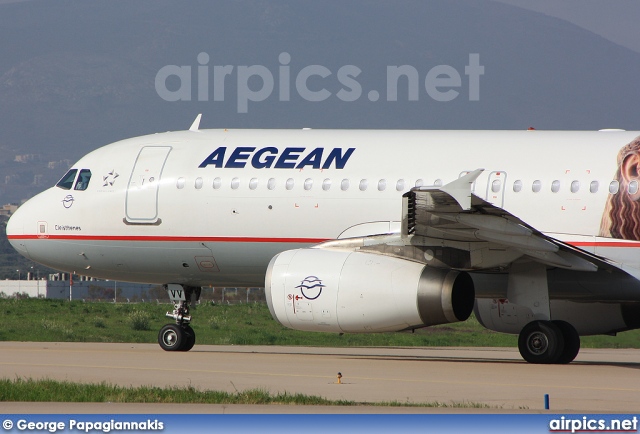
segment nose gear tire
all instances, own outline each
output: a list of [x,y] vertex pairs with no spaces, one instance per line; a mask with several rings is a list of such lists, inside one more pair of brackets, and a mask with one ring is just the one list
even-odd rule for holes
[[175,324],[168,324],[162,327],[158,335],[158,342],[161,348],[166,351],[180,351],[185,341],[185,333],[182,327]]

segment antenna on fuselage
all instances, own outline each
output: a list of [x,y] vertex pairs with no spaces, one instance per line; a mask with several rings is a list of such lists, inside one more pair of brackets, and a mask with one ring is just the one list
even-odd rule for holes
[[203,114],[198,114],[194,121],[189,129],[189,131],[195,131],[195,132],[199,131],[199,126],[202,115]]

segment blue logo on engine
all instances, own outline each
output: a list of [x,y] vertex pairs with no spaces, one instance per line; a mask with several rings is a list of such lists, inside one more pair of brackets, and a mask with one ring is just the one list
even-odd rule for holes
[[308,276],[301,281],[300,285],[295,287],[300,289],[304,297],[309,300],[314,300],[318,298],[321,294],[322,290],[325,286],[319,278],[315,276]]

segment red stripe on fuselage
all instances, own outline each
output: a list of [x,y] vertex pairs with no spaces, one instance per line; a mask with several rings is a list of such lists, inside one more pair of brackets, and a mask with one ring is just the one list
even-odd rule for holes
[[[49,235],[45,236],[37,235],[7,235],[8,239],[20,240],[41,239],[66,240],[109,241],[138,241],[161,242],[229,242],[240,243],[244,242],[249,243],[294,243],[315,244],[332,240],[328,238],[301,238],[241,237],[218,237],[196,236],[119,236],[97,235]],[[623,240],[619,241],[609,241],[597,242],[585,241],[565,242],[575,247],[611,247],[634,248],[640,248],[640,241],[630,241]]]
[[632,248],[636,248],[640,247],[640,242],[636,241],[605,241],[601,242],[568,242],[566,243],[575,247],[615,247]]
[[170,236],[116,236],[94,235],[49,235],[45,236],[37,235],[9,235],[7,239],[22,240],[40,239],[63,240],[107,241],[137,241],[160,242],[232,242],[236,243],[240,242],[253,243],[295,243],[314,244],[324,242],[330,240],[325,238],[272,238],[250,237],[226,237]]

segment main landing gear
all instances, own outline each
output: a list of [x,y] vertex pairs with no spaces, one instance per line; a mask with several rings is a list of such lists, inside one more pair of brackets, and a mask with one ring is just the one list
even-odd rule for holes
[[172,312],[167,312],[166,316],[175,320],[175,324],[167,324],[162,327],[158,335],[158,342],[161,348],[166,351],[188,351],[193,348],[196,340],[195,332],[189,324],[191,320],[190,311],[190,305],[196,302],[200,298],[201,288],[197,287],[184,286],[175,284],[164,285],[171,300],[174,304],[174,308]]
[[572,325],[564,321],[533,321],[526,325],[519,334],[518,347],[521,355],[527,362],[541,364],[567,364],[574,360],[578,353],[580,348],[580,339],[578,333]]

